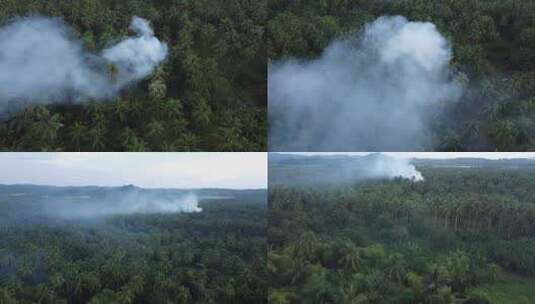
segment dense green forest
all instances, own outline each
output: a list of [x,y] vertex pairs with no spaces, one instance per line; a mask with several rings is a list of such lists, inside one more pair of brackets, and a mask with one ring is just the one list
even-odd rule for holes
[[67,104],[57,103],[46,106],[31,106],[8,117],[0,114],[0,150],[53,151],[266,151],[266,76],[265,39],[266,1],[232,0],[234,1],[162,0],[147,1],[139,0],[2,0],[0,4],[0,27],[15,18],[38,14],[51,17],[60,17],[77,32],[87,51],[96,53],[127,34],[128,25],[133,16],[140,16],[150,21],[157,37],[169,46],[169,56],[153,75],[135,86],[124,90],[115,100]]
[[[68,189],[16,187],[0,187],[0,303],[6,304],[23,303],[188,303],[267,303],[266,242],[266,190],[241,191],[203,190],[198,192],[213,198],[200,201],[201,213],[167,213],[119,215],[93,218],[78,218],[75,212],[68,217],[53,216],[61,210],[46,210],[46,204],[58,200],[66,200],[74,209],[87,196],[97,198],[107,190],[100,188],[72,188]],[[228,199],[217,198],[223,195]]]
[[535,149],[535,101],[535,1],[531,0],[403,0],[399,1],[381,0],[320,0],[298,1],[269,0],[268,29],[268,59],[275,60],[289,57],[306,58],[316,58],[334,38],[342,38],[360,31],[364,25],[384,15],[402,15],[413,21],[428,21],[434,23],[440,32],[451,41],[453,48],[453,69],[467,88],[460,101],[447,106],[444,116],[434,120],[431,133],[437,145],[429,150],[450,151],[523,151]]
[[[333,184],[295,184],[290,186],[277,182],[281,178],[285,179],[291,168],[297,166],[295,161],[286,160],[270,167],[268,238],[268,271],[271,288],[269,295],[270,303],[494,303],[534,303],[535,263],[535,212],[534,167],[524,166],[525,162],[489,166],[480,164],[490,161],[472,161],[472,167],[468,167],[469,160],[455,163],[427,161],[421,161],[418,167],[426,180],[418,182],[400,178],[388,179],[371,179]],[[315,170],[320,174],[329,168],[316,162],[309,162],[309,172]]]

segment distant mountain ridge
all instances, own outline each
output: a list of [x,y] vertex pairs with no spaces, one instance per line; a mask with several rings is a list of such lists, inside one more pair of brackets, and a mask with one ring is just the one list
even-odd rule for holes
[[[365,155],[346,155],[342,154],[334,155],[305,155],[278,153],[270,153],[269,157],[270,165],[278,165],[288,163],[295,165],[300,164],[311,164],[319,161],[323,163],[327,163],[333,161],[338,162],[351,162],[355,163],[360,162],[366,163],[372,161],[392,159],[394,157],[379,153],[373,153]],[[489,166],[524,167],[535,167],[535,158],[526,158],[496,159],[479,158],[459,157],[461,158],[445,159],[417,158],[412,158],[410,162],[415,165],[434,165],[463,166],[470,166],[474,167]]]
[[189,193],[194,193],[201,196],[231,196],[235,194],[257,194],[266,193],[268,189],[236,189],[214,188],[185,189],[175,188],[144,188],[131,184],[117,187],[109,186],[96,186],[92,185],[84,186],[57,186],[29,184],[0,184],[0,194],[5,193],[29,193],[39,195],[90,195],[96,197],[101,196],[133,194],[138,193],[146,193],[162,195],[183,195]]
[[535,159],[507,159],[497,160],[478,158],[432,159],[417,158],[408,160],[379,153],[373,153],[365,155],[307,155],[273,153],[269,154],[269,185],[298,185],[337,185],[350,184],[373,179],[401,177],[409,178],[408,176],[421,176],[419,169],[430,168],[451,168],[455,169],[474,168],[487,168],[535,170]]

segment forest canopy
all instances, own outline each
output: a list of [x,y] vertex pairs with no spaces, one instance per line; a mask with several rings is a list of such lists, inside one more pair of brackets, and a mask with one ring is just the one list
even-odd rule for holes
[[[293,58],[300,60],[317,60],[331,43],[360,35],[365,28],[382,16],[403,16],[412,22],[429,22],[435,25],[438,31],[448,40],[452,47],[451,70],[457,81],[465,88],[461,97],[456,101],[436,105],[434,110],[443,114],[430,117],[425,131],[430,140],[417,150],[460,151],[524,151],[533,149],[535,138],[534,104],[535,88],[533,84],[535,80],[535,1],[495,0],[469,0],[465,1],[447,0],[403,0],[399,1],[381,0],[356,0],[289,1],[269,0],[268,29],[268,59],[271,64]],[[277,123],[278,117],[270,117],[270,133],[273,124]],[[302,130],[308,136],[308,130]]]
[[[27,185],[0,186],[0,304],[51,303],[163,303],[267,303],[266,258],[266,190],[250,190],[200,189],[193,192],[199,199],[198,209],[165,210],[141,209],[130,212],[127,206],[138,204],[140,199],[150,196],[150,200],[143,202],[154,206],[154,201],[180,198],[191,191],[172,189],[142,189],[134,186],[114,187],[50,187]],[[184,201],[172,202],[179,207]],[[102,213],[102,208],[113,212]],[[122,199],[125,203],[117,204]]]
[[265,37],[266,3],[262,1],[196,1],[84,0],[78,1],[56,0],[39,1],[33,0],[7,0],[0,3],[0,29],[18,18],[30,16],[58,17],[70,27],[87,52],[98,53],[129,34],[128,26],[135,15],[148,20],[157,38],[167,44],[169,53],[166,60],[147,78],[137,84],[121,90],[119,95],[104,101],[64,102],[49,99],[46,105],[30,105],[13,113],[0,113],[0,150],[47,151],[261,151],[266,149],[266,82]]
[[305,167],[309,174],[327,175],[334,162],[347,162],[346,158],[335,159],[326,157],[306,158],[294,156],[278,160],[274,166],[270,165],[269,212],[268,227],[268,271],[271,288],[269,295],[270,303],[467,303],[493,304],[510,303],[533,303],[534,295],[532,286],[535,281],[535,205],[533,189],[535,162],[531,160],[510,160],[496,161],[481,159],[435,160],[415,160],[411,163],[422,173],[423,180],[417,181],[399,177],[347,179],[345,183],[338,181],[328,184],[318,182],[309,176],[303,177],[304,183],[285,184],[276,182],[290,178],[292,169],[301,170]]

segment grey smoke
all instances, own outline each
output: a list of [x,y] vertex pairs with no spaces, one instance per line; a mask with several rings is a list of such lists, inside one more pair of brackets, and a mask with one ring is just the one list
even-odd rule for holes
[[314,185],[332,185],[337,186],[357,183],[372,180],[394,179],[399,178],[406,179],[416,182],[420,182],[424,180],[423,176],[411,162],[411,159],[391,157],[387,155],[377,153],[365,156],[335,155],[337,156],[319,154],[312,156],[281,154],[270,153],[269,166],[269,184],[282,186],[303,185],[307,186]]
[[273,62],[269,67],[268,82],[270,134],[270,151],[365,151],[422,150],[432,144],[428,134],[428,127],[433,115],[440,114],[441,103],[456,101],[461,96],[462,89],[453,78],[449,65],[452,55],[451,47],[446,39],[441,35],[433,24],[425,22],[410,22],[402,16],[382,17],[367,25],[358,37],[333,41],[319,58],[312,60],[286,59]]
[[377,157],[370,162],[369,167],[365,168],[366,178],[387,178],[385,179],[401,178],[408,179],[416,182],[423,181],[424,179],[421,173],[416,168],[413,164],[410,163],[410,159],[403,158],[383,157]]
[[[0,111],[4,111],[8,104],[42,104],[66,101],[82,102],[88,100],[110,99],[125,87],[145,78],[167,57],[168,50],[167,45],[156,38],[147,20],[137,17],[132,18],[130,29],[136,33],[136,37],[129,37],[97,54],[87,52],[73,30],[59,18],[34,17],[18,18],[0,29]],[[109,71],[112,64],[116,70],[115,75]]]
[[360,160],[351,161],[347,162],[331,163],[327,166],[328,174],[323,173],[318,177],[328,181],[347,182],[352,182],[361,180],[378,179],[393,179],[398,178],[407,179],[415,182],[419,182],[424,180],[423,176],[409,160],[411,159],[390,157],[382,154],[377,154],[369,157],[365,157]]
[[198,196],[193,193],[173,198],[166,198],[148,194],[142,194],[136,191],[132,193],[123,195],[120,197],[113,197],[96,199],[89,196],[67,197],[48,197],[43,200],[42,206],[44,209],[43,214],[52,218],[73,219],[83,219],[100,218],[119,215],[142,214],[171,213],[195,213],[203,211],[198,205],[199,201]]

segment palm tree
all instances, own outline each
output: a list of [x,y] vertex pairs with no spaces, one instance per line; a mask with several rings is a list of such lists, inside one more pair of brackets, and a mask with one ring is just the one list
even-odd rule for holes
[[42,127],[43,134],[46,139],[50,141],[54,141],[57,137],[57,133],[61,126],[62,126],[60,114],[55,114],[51,116],[50,116],[42,122]]
[[146,145],[144,141],[137,136],[134,131],[129,128],[127,128],[122,132],[122,136],[123,140],[122,143],[126,150],[127,151],[133,151],[140,152],[147,151]]
[[500,117],[500,116],[504,109],[505,105],[503,102],[497,101],[495,102],[489,103],[484,110],[485,115],[486,114],[490,121],[493,121]]
[[149,87],[149,95],[154,101],[163,100],[165,97],[167,93],[167,87],[164,80],[158,77],[156,77],[150,82]]
[[55,295],[54,290],[44,284],[40,284],[38,285],[37,286],[37,303],[54,303]]
[[359,282],[354,280],[351,280],[345,284],[340,289],[340,294],[342,295],[343,303],[360,303],[358,302],[359,294]]
[[101,128],[96,127],[92,127],[88,133],[90,138],[92,148],[97,151],[104,149],[105,145],[104,138],[105,140],[105,130]]
[[58,289],[62,287],[65,282],[65,280],[63,276],[59,273],[56,273],[52,275],[51,274],[50,279],[49,279],[53,289]]
[[301,236],[298,240],[294,250],[294,256],[298,259],[304,261],[312,261],[315,259],[316,251],[318,243],[318,240],[315,234],[311,231],[307,231],[301,235]]
[[225,127],[219,128],[219,136],[223,139],[220,145],[219,144],[219,149],[223,151],[239,151],[243,148],[241,135],[239,129],[234,126]]
[[146,133],[149,138],[153,138],[157,141],[162,141],[162,136],[163,136],[165,132],[165,128],[162,122],[156,120],[151,121],[146,127]]
[[469,270],[470,259],[465,253],[461,251],[457,251],[448,257],[446,263],[446,267],[454,283],[453,287],[458,290],[463,290],[466,286],[466,282],[468,278],[467,274]]
[[404,260],[402,255],[397,253],[390,256],[388,261],[388,265],[385,271],[386,276],[390,279],[394,281],[399,283],[403,282],[403,281],[406,276],[408,269],[408,268]]
[[212,111],[205,98],[199,98],[194,105],[192,115],[193,121],[195,125],[196,128],[200,130],[204,129],[211,123]]
[[70,131],[71,139],[72,143],[76,146],[76,150],[80,151],[81,149],[81,143],[84,138],[87,132],[87,127],[77,120],[71,128],[71,133]]
[[134,296],[126,287],[124,287],[116,294],[117,302],[120,304],[129,304],[133,303],[135,297]]
[[129,288],[131,292],[135,295],[137,295],[141,293],[143,291],[144,287],[144,279],[142,275],[137,275],[139,276],[135,276],[133,279],[129,284]]
[[353,243],[347,243],[341,250],[342,255],[338,262],[339,266],[342,266],[344,270],[354,273],[360,271],[363,266],[364,262],[362,257],[362,253],[361,249],[356,247]]
[[176,119],[182,120],[183,118],[183,107],[181,101],[178,99],[170,99],[164,104],[164,108],[163,111],[165,114],[165,118],[169,120],[178,120]]
[[234,286],[234,279],[231,278],[231,279],[226,282],[223,287],[223,293],[227,303],[232,303],[236,301],[236,289]]
[[120,99],[117,99],[115,103],[114,104],[114,111],[117,116],[118,116],[119,120],[119,122],[124,123],[127,121],[127,116],[130,110],[129,103]]
[[186,151],[194,151],[198,149],[197,147],[199,143],[199,141],[196,135],[190,132],[187,132],[181,135],[183,136],[180,138],[179,145],[181,150]]
[[188,304],[190,300],[191,296],[188,288],[184,287],[185,286],[180,286],[178,289],[178,293],[177,298],[176,300],[177,304]]
[[500,120],[494,124],[490,131],[490,135],[494,140],[498,149],[502,151],[509,150],[513,149],[515,144],[518,133],[515,125],[512,121],[508,120]]
[[282,291],[276,290],[270,290],[269,292],[268,299],[268,303],[273,304],[290,304],[290,302],[287,298],[287,294]]
[[32,276],[35,272],[35,265],[31,262],[29,258],[23,258],[22,261],[18,267],[17,271],[20,275],[22,277],[28,277]]

